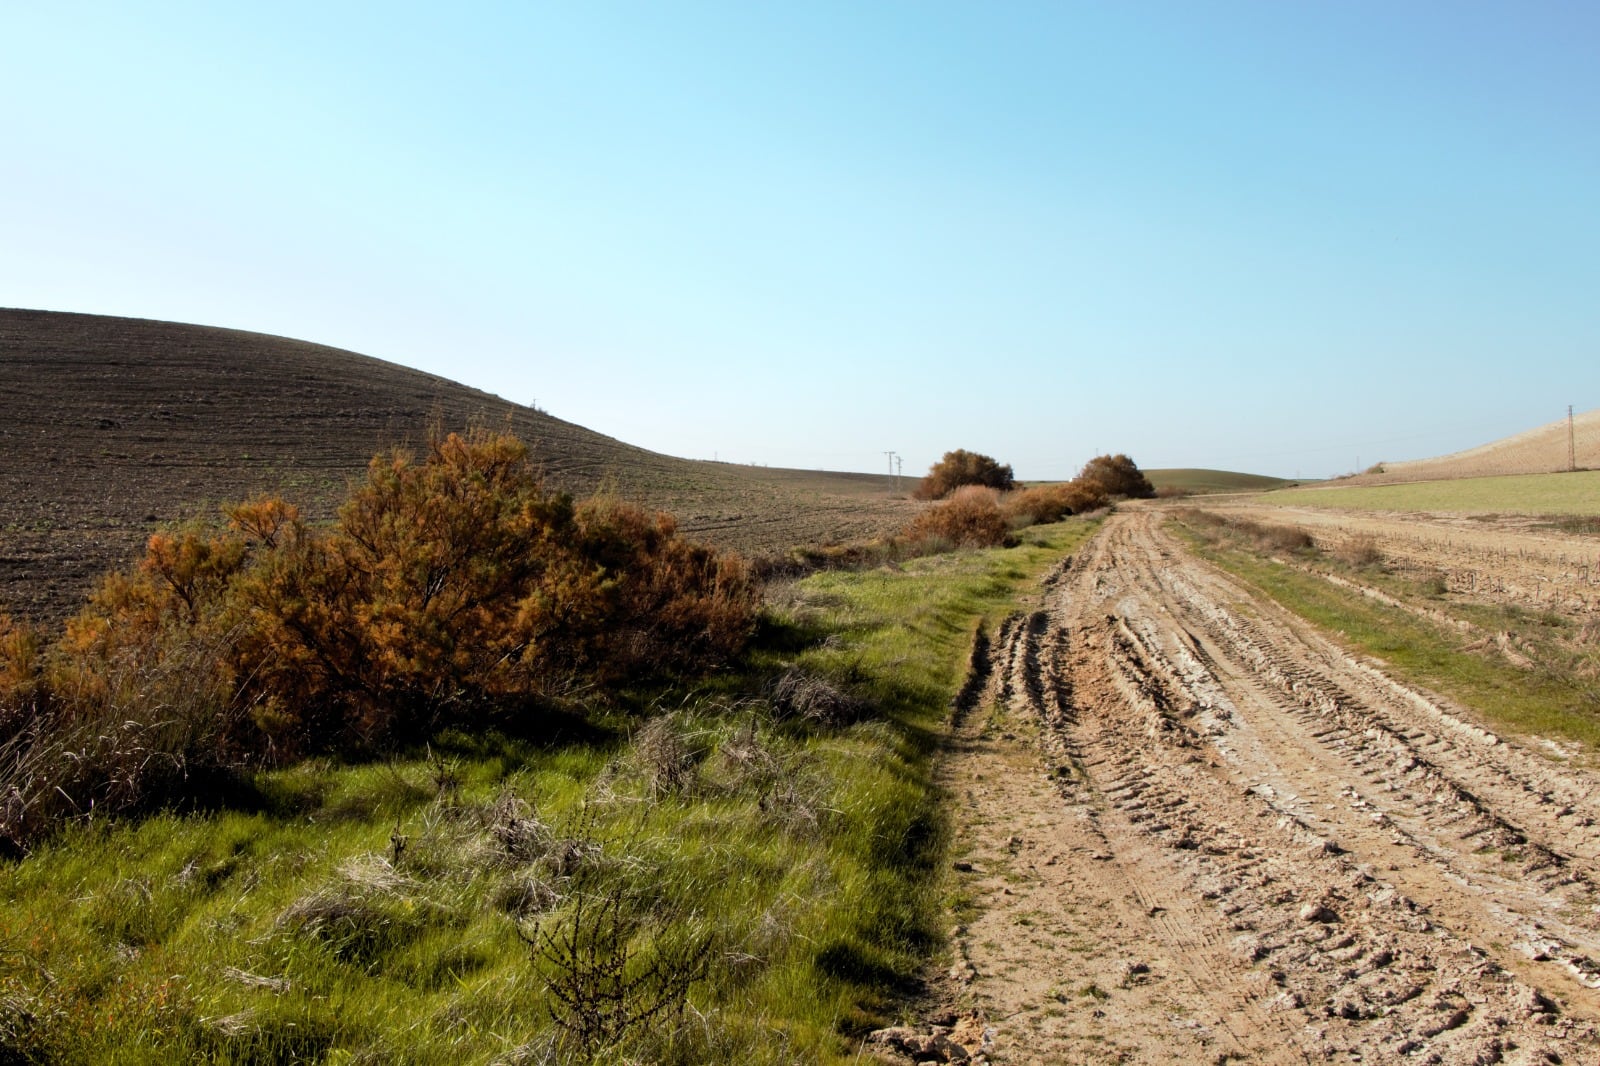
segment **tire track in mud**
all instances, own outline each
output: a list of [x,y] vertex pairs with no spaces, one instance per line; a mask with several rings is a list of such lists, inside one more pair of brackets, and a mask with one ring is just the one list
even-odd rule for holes
[[[1557,764],[1480,728],[1345,653],[1223,575],[1185,555],[1149,511],[1115,514],[1078,557],[1046,579],[1043,609],[1007,622],[990,649],[989,695],[1014,714],[1032,716],[1058,802],[1059,845],[1070,849],[1082,911],[1116,918],[1101,929],[1063,909],[1079,945],[1064,974],[1105,974],[1105,958],[1131,958],[1124,980],[1099,1007],[1029,1030],[1030,1051],[1007,1061],[1236,1062],[1592,1062],[1600,1052],[1600,828],[1595,774]],[[1005,983],[980,944],[971,944],[974,996],[993,1005],[1005,1001]]]

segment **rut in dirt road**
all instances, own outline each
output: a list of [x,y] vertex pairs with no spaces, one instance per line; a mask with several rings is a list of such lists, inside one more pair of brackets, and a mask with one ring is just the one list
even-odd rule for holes
[[[1112,994],[1103,1010],[1038,1029],[1037,1061],[1076,1061],[1089,1047],[1108,1061],[1312,1062],[1487,1063],[1595,1062],[1600,1049],[1600,780],[1484,730],[1336,648],[1298,621],[1187,554],[1160,527],[1159,513],[1115,514],[1075,561],[1051,578],[1041,612],[1008,625],[994,655],[999,696],[1038,716],[1066,819],[1095,871],[1073,883],[1083,908],[1098,907],[1109,917],[1081,966],[1104,954],[1158,955],[1172,963],[1160,988]],[[1000,992],[981,978],[972,987],[977,999]]]

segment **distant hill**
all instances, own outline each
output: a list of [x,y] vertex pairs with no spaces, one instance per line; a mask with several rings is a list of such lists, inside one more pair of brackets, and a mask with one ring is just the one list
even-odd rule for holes
[[263,492],[278,492],[318,519],[328,519],[373,454],[392,446],[424,444],[430,426],[510,428],[530,445],[551,484],[580,495],[606,485],[625,497],[675,512],[685,531],[751,553],[779,551],[796,544],[871,535],[903,524],[916,505],[897,497],[888,476],[774,470],[680,459],[654,453],[450,380],[347,351],[261,334],[167,322],[0,308],[0,609],[43,620],[56,620],[72,610],[99,575],[136,557],[151,530]]
[[1187,493],[1202,494],[1267,491],[1291,484],[1288,480],[1269,476],[1207,469],[1176,468],[1145,470],[1145,474],[1160,494],[1164,490],[1169,494]]
[[[1548,473],[1567,470],[1569,450],[1568,421],[1564,418],[1549,424],[1466,450],[1438,457],[1410,461],[1381,463],[1356,477],[1341,480],[1341,484],[1382,484],[1502,475]],[[1572,441],[1577,469],[1600,469],[1600,409],[1574,415],[1572,422]]]

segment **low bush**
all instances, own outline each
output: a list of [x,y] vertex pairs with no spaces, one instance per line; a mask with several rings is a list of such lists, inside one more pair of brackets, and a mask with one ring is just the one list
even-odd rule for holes
[[1010,465],[1002,465],[987,455],[958,449],[947,453],[931,467],[914,492],[917,498],[927,500],[943,499],[964,486],[980,486],[1002,491],[1010,490],[1016,484]]
[[903,536],[913,544],[939,540],[956,547],[977,548],[1000,546],[1010,542],[1010,523],[999,505],[999,495],[995,490],[973,485],[960,488],[947,500],[934,504],[915,518],[905,529]]
[[16,622],[7,614],[0,613],[0,736],[12,735],[21,725],[23,712],[33,706],[37,694],[41,643],[38,633],[30,627]]
[[1350,538],[1340,546],[1335,554],[1340,561],[1357,568],[1368,568],[1381,567],[1384,562],[1384,556],[1376,538],[1370,535],[1363,535]]
[[1072,515],[1085,513],[1103,507],[1108,501],[1107,495],[1098,482],[1080,480],[1026,489],[1011,495],[1005,499],[1005,510],[1015,524],[1044,524],[1058,521]]
[[266,498],[231,508],[226,529],[188,529],[154,535],[137,567],[108,577],[48,649],[26,629],[0,622],[0,716],[11,738],[0,750],[0,795],[9,795],[0,838],[19,848],[69,811],[127,809],[168,792],[168,780],[197,766],[238,767],[323,751],[368,751],[425,739],[444,726],[535,712],[541,702],[577,688],[604,693],[631,683],[706,673],[736,656],[753,631],[760,599],[757,584],[743,560],[681,539],[672,519],[607,497],[578,502],[544,488],[523,444],[508,434],[475,432],[434,438],[420,461],[402,450],[377,457],[327,533],[310,528],[291,504]]
[[1106,495],[1133,498],[1152,498],[1156,495],[1154,487],[1130,457],[1124,454],[1098,456],[1088,461],[1078,476],[1079,481],[1099,483]]

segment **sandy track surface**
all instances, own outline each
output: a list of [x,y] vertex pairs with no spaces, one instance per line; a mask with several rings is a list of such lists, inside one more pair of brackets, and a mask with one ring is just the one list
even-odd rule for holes
[[992,714],[979,709],[963,720],[944,778],[958,805],[958,872],[978,915],[957,930],[956,997],[987,1031],[990,1062],[1171,1062],[1593,1063],[1600,1055],[1600,802],[1595,774],[1499,738],[1341,651],[1184,551],[1161,530],[1158,513],[1117,513],[1077,558],[1051,576],[1038,612],[1009,621],[990,654]]

